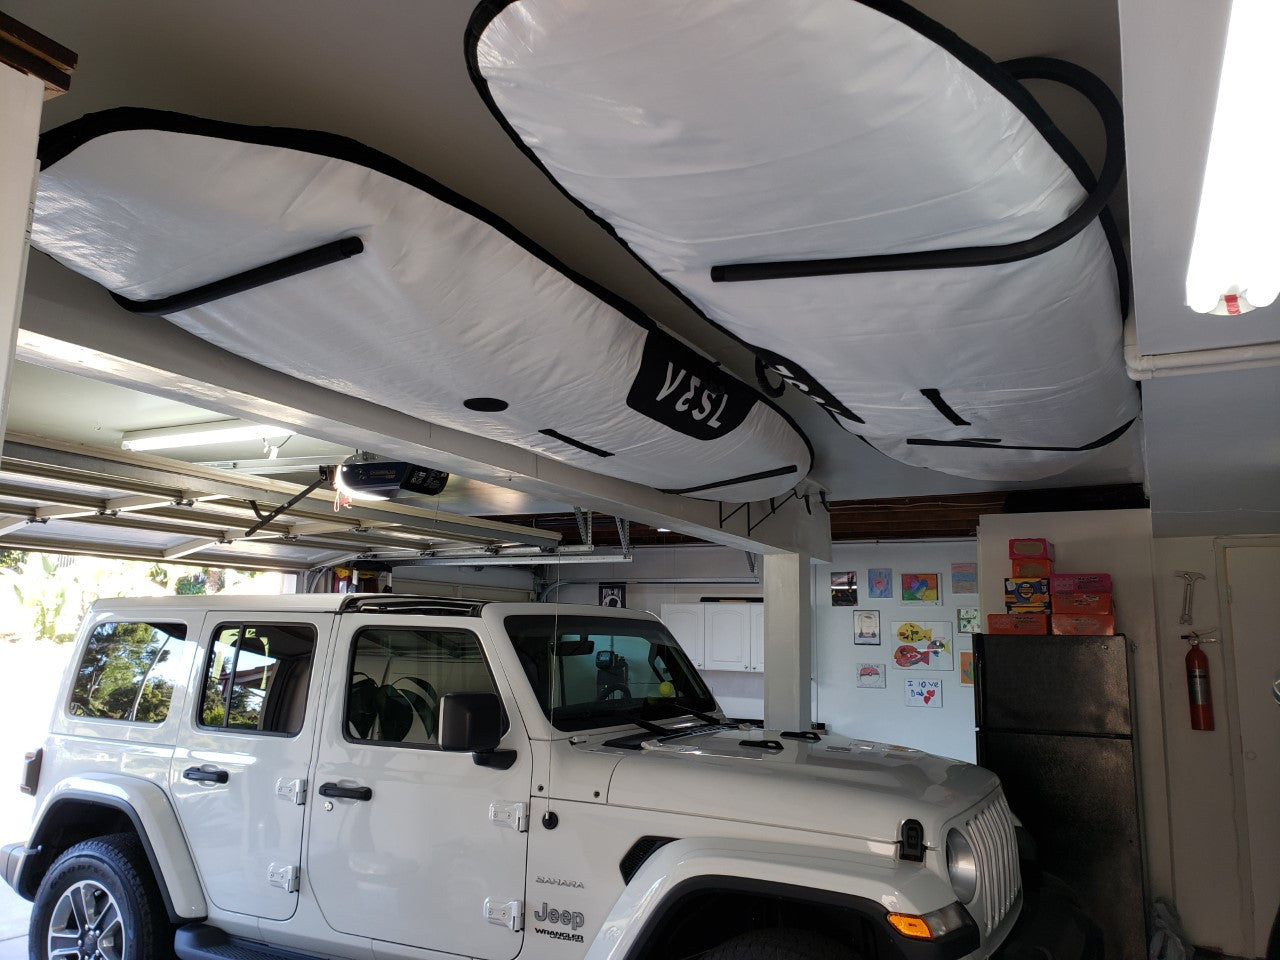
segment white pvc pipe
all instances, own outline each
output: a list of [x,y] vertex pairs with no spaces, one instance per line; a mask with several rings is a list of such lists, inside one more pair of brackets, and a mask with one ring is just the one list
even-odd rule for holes
[[1131,314],[1126,320],[1124,331],[1124,355],[1128,376],[1138,381],[1162,377],[1244,370],[1280,364],[1280,342],[1275,341],[1249,345],[1208,349],[1162,354],[1144,355],[1139,352],[1134,321]]

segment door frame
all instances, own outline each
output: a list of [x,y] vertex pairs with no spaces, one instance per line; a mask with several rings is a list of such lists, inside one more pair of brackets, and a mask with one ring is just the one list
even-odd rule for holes
[[[1244,764],[1239,692],[1236,682],[1237,673],[1235,635],[1231,612],[1229,571],[1226,552],[1232,548],[1252,547],[1280,549],[1280,535],[1235,535],[1214,538],[1215,572],[1217,578],[1218,634],[1222,650],[1223,688],[1226,693],[1226,716],[1229,747],[1228,757],[1232,778],[1232,812],[1237,825],[1249,823]],[[1252,894],[1253,884],[1253,858],[1249,832],[1236,829],[1237,888],[1244,894],[1240,898],[1240,926],[1243,943],[1252,945],[1250,956],[1263,956],[1267,946],[1265,939],[1258,943],[1255,933],[1259,921]],[[1270,917],[1269,907],[1257,904]]]

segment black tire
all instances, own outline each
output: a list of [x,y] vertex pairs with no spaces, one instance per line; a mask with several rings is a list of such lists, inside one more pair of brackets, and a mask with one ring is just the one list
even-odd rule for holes
[[[65,946],[77,946],[79,957],[106,960],[170,960],[173,956],[173,932],[155,879],[138,838],[127,832],[84,841],[66,850],[46,873],[35,895],[29,933],[29,960],[49,960],[50,936],[57,935]],[[96,910],[99,929],[95,931],[94,916],[83,917],[86,902]],[[68,960],[73,960],[78,954],[60,954]]]
[[775,928],[744,933],[712,949],[703,955],[703,960],[856,960],[856,956],[850,948],[826,936],[805,930]]

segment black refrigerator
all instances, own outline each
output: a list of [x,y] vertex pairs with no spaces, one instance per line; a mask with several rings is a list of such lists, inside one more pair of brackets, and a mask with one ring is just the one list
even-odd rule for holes
[[1124,636],[1033,636],[981,634],[974,636],[978,763],[1000,776],[1009,805],[1036,842],[1041,869],[1066,881],[1104,935],[1107,960],[1146,960],[1145,880],[1135,745],[1131,646]]

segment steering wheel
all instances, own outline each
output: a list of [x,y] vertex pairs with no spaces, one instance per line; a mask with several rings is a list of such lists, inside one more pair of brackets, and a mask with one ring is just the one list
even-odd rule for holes
[[610,699],[615,694],[621,694],[620,699],[631,699],[632,695],[628,685],[620,683],[612,683],[602,687],[598,695],[597,700],[602,701]]

